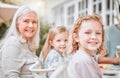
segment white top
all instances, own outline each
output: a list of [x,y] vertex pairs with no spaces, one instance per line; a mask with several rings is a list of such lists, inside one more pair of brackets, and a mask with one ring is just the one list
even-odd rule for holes
[[31,52],[27,47],[28,46],[24,46],[13,36],[11,37],[6,41],[4,46],[3,47],[1,51],[2,51],[2,68],[6,78],[34,78],[30,70],[29,69],[30,66],[34,64],[37,59],[37,55],[36,57],[35,52]]
[[98,67],[98,64],[93,57],[89,55],[85,52],[81,50],[78,50],[74,55],[68,66],[68,69],[67,69],[69,77],[72,78],[102,78],[102,74]]

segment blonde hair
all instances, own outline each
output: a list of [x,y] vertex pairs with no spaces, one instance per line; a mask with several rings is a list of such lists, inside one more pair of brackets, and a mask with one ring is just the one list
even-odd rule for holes
[[66,27],[64,26],[57,26],[55,27],[50,29],[48,35],[46,39],[46,41],[41,52],[41,57],[42,61],[44,61],[47,55],[52,47],[50,43],[50,41],[54,41],[53,40],[57,33],[58,34],[63,32],[67,32],[65,31],[69,32],[68,31]]
[[[90,20],[94,20],[100,23],[101,25],[103,34],[102,35],[102,42],[105,42],[104,41],[104,28],[102,27],[104,27],[102,22],[100,16],[96,14],[92,15],[87,15],[79,17],[76,21],[72,30],[72,37],[71,35],[72,39],[72,46],[71,53],[75,53],[79,48],[79,44],[80,46],[79,42],[76,42],[74,37],[76,36],[74,35],[78,35],[78,32],[81,26],[82,22]],[[102,43],[98,50],[97,49],[97,53],[99,53],[104,54],[101,52],[105,52],[104,43]]]

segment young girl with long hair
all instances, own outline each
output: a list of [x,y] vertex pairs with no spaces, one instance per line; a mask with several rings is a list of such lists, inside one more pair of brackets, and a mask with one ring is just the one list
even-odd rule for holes
[[72,32],[72,53],[74,54],[68,66],[68,74],[70,78],[102,78],[102,74],[98,67],[98,64],[95,57],[96,57],[96,53],[105,54],[101,52],[104,52],[105,48],[104,47],[104,31],[102,22],[99,16],[97,15],[85,15],[87,16],[82,16],[77,19],[74,25]]
[[[41,52],[40,58],[41,57],[43,62],[44,68],[49,68],[47,69],[52,68],[56,68],[56,63],[57,65],[56,61],[57,62],[63,61],[63,53],[66,52],[68,40],[68,35],[69,33],[66,27],[64,26],[57,26],[55,27],[50,29],[48,35],[44,46]],[[50,76],[49,74],[48,78]]]

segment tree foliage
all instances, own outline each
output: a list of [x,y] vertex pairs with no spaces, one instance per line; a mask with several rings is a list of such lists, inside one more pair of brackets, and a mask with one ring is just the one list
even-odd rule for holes
[[39,48],[38,48],[36,53],[38,57],[42,49],[45,42],[46,38],[48,34],[49,28],[51,27],[50,24],[46,23],[46,24],[41,22],[40,25],[40,44]]
[[1,23],[3,24],[0,24],[0,40],[2,38],[5,33],[7,29],[7,27],[5,23]]

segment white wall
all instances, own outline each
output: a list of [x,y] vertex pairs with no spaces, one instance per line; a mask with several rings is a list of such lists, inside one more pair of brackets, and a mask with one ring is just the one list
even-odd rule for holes
[[[106,0],[96,0],[94,3],[94,0],[87,0],[88,2],[88,8],[85,8],[79,11],[78,9],[80,8],[78,8],[79,4],[77,3],[81,2],[82,4],[82,1],[85,7],[86,0],[70,0],[66,1],[60,5],[58,6],[54,6],[55,9],[53,9],[53,17],[51,17],[55,19],[53,22],[57,25],[59,24],[64,25],[69,27],[67,28],[71,28],[75,20],[78,18],[79,14],[80,14],[84,15],[87,11],[87,14],[91,14],[94,13],[94,6],[96,6],[95,12],[101,15],[103,22],[105,26],[111,25],[115,23],[114,20],[115,22],[114,13],[113,5],[114,1],[113,3],[114,0],[108,0],[108,1]],[[72,5],[74,6],[74,10],[72,11],[74,11],[70,16],[68,13],[68,7],[69,9]],[[73,15],[73,23],[71,24],[67,23],[71,20],[68,20],[69,17],[72,17]],[[63,12],[62,13],[59,11],[61,7],[63,8]],[[109,10],[108,8],[107,10],[107,5],[109,1]],[[60,16],[61,16],[63,20],[61,20]],[[109,18],[109,22],[108,20],[107,18]]]

